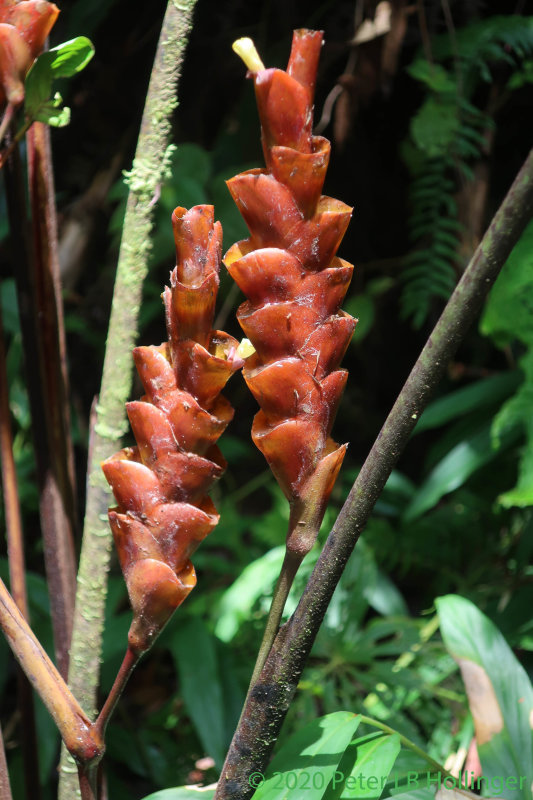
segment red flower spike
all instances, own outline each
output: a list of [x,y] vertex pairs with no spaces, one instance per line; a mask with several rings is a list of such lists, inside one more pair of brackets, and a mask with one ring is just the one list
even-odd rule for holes
[[42,50],[46,39],[60,12],[56,5],[45,0],[23,0],[19,3],[14,0],[1,0],[0,5],[0,107],[6,100],[14,105],[18,105],[24,101],[24,79],[32,63]]
[[109,519],[133,610],[133,620],[129,635],[129,646],[137,655],[147,650],[173,613],[195,585],[197,579],[189,557],[218,522],[218,514],[206,493],[209,487],[223,472],[225,462],[215,443],[232,418],[234,409],[219,393],[229,378],[244,362],[237,354],[237,341],[225,333],[211,330],[219,279],[218,275],[222,234],[220,223],[215,223],[212,206],[198,206],[188,210],[177,207],[172,216],[178,261],[164,294],[168,342],[158,346],[135,348],[133,357],[146,393],[142,400],[127,403],[127,411],[138,447],[123,449],[101,465],[114,493],[118,507],[109,510]]
[[346,449],[330,439],[331,428],[348,374],[338,368],[357,321],[340,310],[354,267],[335,256],[353,210],[340,201],[321,195],[330,153],[329,141],[312,135],[314,89],[323,33],[298,29],[294,34],[287,71],[264,68],[250,40],[241,40],[233,46],[246,62],[255,87],[266,167],[245,172],[227,181],[229,189],[249,229],[250,238],[234,245],[223,259],[230,273],[247,298],[238,311],[239,322],[256,351],[247,361],[243,374],[261,409],[254,419],[252,438],[266,458],[291,505],[291,511],[287,548],[301,558],[312,547]]

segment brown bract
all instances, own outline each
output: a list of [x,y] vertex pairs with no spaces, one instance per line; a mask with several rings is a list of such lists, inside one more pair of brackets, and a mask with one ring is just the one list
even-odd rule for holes
[[219,515],[206,493],[212,482],[222,474],[226,464],[215,443],[233,416],[233,410],[228,401],[219,394],[231,374],[242,367],[243,361],[237,354],[237,341],[227,334],[211,330],[219,281],[219,269],[222,234],[220,223],[214,223],[213,206],[197,206],[189,210],[177,208],[172,217],[178,264],[171,274],[171,285],[164,290],[168,342],[159,346],[139,347],[134,350],[134,360],[146,393],[141,400],[128,403],[127,410],[137,446],[124,449],[103,463],[103,470],[116,498],[117,508],[109,510],[109,518],[134,613],[129,639],[130,648],[138,653],[145,651],[196,583],[195,571],[189,559],[198,545],[218,523]]
[[17,106],[24,100],[24,78],[32,63],[42,50],[46,39],[60,11],[56,5],[45,0],[23,0],[19,3],[14,0],[0,0],[0,106],[7,101]]
[[353,333],[355,320],[340,310],[354,268],[335,255],[348,225],[352,209],[340,201],[321,195],[331,149],[328,140],[312,135],[314,86],[323,33],[298,29],[294,34],[288,70],[268,69],[247,73],[254,81],[267,169],[252,169],[227,181],[229,189],[249,229],[251,237],[232,246],[223,261],[248,300],[239,309],[238,320],[257,352],[246,361],[244,376],[261,409],[254,419],[252,437],[267,459],[292,508],[287,548],[302,555],[309,550],[314,541],[347,447],[337,445],[329,435],[347,376],[346,370],[337,369]]

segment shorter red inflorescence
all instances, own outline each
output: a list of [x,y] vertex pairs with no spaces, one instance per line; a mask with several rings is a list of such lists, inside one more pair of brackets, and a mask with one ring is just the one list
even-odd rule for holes
[[226,333],[211,330],[219,281],[219,269],[222,234],[220,223],[214,223],[213,206],[196,206],[188,211],[177,207],[172,217],[178,264],[171,274],[171,286],[164,291],[168,342],[159,346],[139,347],[134,350],[134,360],[146,393],[142,400],[127,403],[127,412],[138,446],[124,449],[103,463],[102,467],[115,495],[118,507],[109,510],[109,518],[134,613],[129,639],[130,648],[136,652],[145,651],[197,582],[190,557],[199,544],[216,527],[219,517],[206,491],[225,469],[225,462],[215,443],[232,418],[234,409],[220,393],[229,377],[245,363],[237,354],[238,342]]

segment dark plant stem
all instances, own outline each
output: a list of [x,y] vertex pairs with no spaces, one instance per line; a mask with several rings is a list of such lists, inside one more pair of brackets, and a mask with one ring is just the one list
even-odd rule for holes
[[[44,546],[45,564],[49,588],[56,657],[60,673],[66,677],[74,601],[75,561],[71,526],[67,505],[61,491],[61,453],[53,452],[56,440],[51,427],[57,420],[56,406],[61,402],[61,393],[57,383],[54,365],[58,358],[58,321],[52,277],[44,272],[50,265],[41,259],[41,253],[32,249],[32,239],[25,201],[25,184],[18,148],[14,148],[6,164],[6,194],[11,237],[13,264],[18,265],[15,270],[24,353],[40,494],[40,515]],[[34,206],[34,213],[40,213],[38,206]]]
[[280,630],[258,681],[247,699],[241,720],[232,741],[215,795],[216,800],[247,800],[255,790],[248,784],[248,776],[255,771],[264,771],[329,603],[346,564],[380,494],[431,395],[445,371],[447,365],[480,309],[488,292],[532,215],[533,209],[533,149],[496,214],[413,368],[367,458],[333,527],[296,610],[291,618]]
[[98,717],[94,724],[94,728],[98,735],[103,741],[108,722],[120,698],[128,680],[141,657],[128,647],[121,666],[118,672],[110,692]]

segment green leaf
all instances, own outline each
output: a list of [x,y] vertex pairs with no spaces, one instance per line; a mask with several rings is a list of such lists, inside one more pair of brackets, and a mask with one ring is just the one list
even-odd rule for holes
[[480,332],[491,337],[498,346],[505,346],[517,338],[533,348],[533,221],[525,230],[509,256],[490,294],[480,325]]
[[345,311],[357,319],[357,323],[352,341],[353,344],[358,344],[368,333],[372,327],[375,316],[375,303],[372,297],[367,294],[360,294],[349,299],[345,305]]
[[206,753],[214,759],[219,769],[222,765],[226,751],[226,738],[223,696],[218,674],[218,664],[214,638],[199,619],[195,619],[178,627],[170,640],[170,648],[175,661],[180,681],[180,688],[187,710],[193,721]]
[[[360,717],[350,712],[340,711],[315,720],[303,728],[290,738],[270,763],[266,773],[266,779],[253,795],[253,800],[297,800],[304,797],[308,800],[320,800],[333,777],[341,757],[348,746],[360,722]],[[253,775],[248,780],[253,781]]]
[[352,798],[368,798],[368,800],[378,800],[384,791],[386,783],[401,748],[400,738],[398,734],[390,735],[372,733],[372,734],[353,740],[346,750],[339,764],[332,782],[324,796],[324,800],[348,800]]
[[222,596],[218,604],[219,612],[215,633],[218,638],[225,642],[231,641],[239,629],[241,622],[249,617],[249,610],[262,595],[271,593],[272,588],[279,574],[285,553],[285,546],[279,546],[274,548],[245,568],[237,579]]
[[437,93],[445,93],[455,95],[457,92],[457,86],[456,82],[442,66],[429,62],[425,59],[417,59],[406,70],[411,77],[427,85],[429,88]]
[[417,146],[429,157],[436,157],[444,155],[457,135],[460,125],[457,113],[456,102],[443,102],[438,98],[430,96],[412,119],[410,128],[412,136]]
[[510,394],[520,383],[520,372],[516,371],[501,373],[478,381],[470,385],[449,393],[443,397],[431,403],[423,413],[414,431],[415,434],[431,429],[439,427],[471,411],[476,411],[483,407],[498,404]]
[[448,595],[437,599],[436,603],[445,645],[461,669],[476,729],[477,746],[484,774],[489,780],[514,777],[521,778],[514,787],[507,780],[504,793],[506,800],[530,800],[533,777],[533,743],[530,719],[533,712],[533,689],[526,673],[515,657],[502,635],[492,622],[469,601],[456,595]]
[[215,789],[211,787],[182,786],[158,791],[147,796],[142,800],[213,800]]
[[[67,110],[63,108],[63,115],[58,110],[57,100],[58,94],[51,100],[52,86],[55,79],[71,77],[83,69],[94,55],[94,47],[87,37],[80,36],[44,52],[35,60],[26,77],[25,84],[25,112],[27,117],[32,120],[38,119],[56,126],[67,124],[66,118]],[[47,116],[54,121],[49,122]],[[51,112],[55,108],[55,115]]]
[[[437,464],[405,510],[403,518],[405,522],[410,522],[416,519],[432,507],[445,495],[462,486],[474,472],[494,459],[499,452],[492,446],[490,423],[478,432],[467,438],[455,447]],[[506,446],[517,439],[517,432],[509,432],[502,439],[502,446]]]

